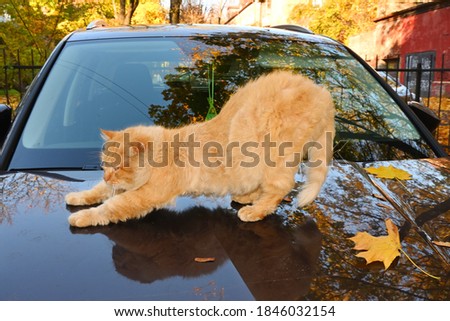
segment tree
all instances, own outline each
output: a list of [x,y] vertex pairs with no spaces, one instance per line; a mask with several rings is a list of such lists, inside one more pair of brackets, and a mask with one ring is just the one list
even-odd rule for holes
[[170,0],[169,22],[173,24],[184,23],[205,23],[205,8],[202,3],[202,0]]
[[[38,54],[38,64],[43,63],[58,42],[67,34],[77,29],[86,27],[92,21],[100,18],[107,21],[108,25],[131,24],[134,14],[138,12],[140,16],[135,23],[165,23],[164,13],[159,0],[120,0],[119,8],[114,7],[119,1],[103,0],[80,0],[74,1],[40,0],[27,1],[23,0],[0,0],[0,12],[10,18],[1,23],[0,35],[4,40],[10,52],[33,50]],[[143,10],[139,12],[138,6],[141,2]]]
[[205,17],[204,6],[203,6],[201,1],[195,0],[186,0],[184,4],[181,8],[180,15],[180,21],[183,23],[204,23],[205,21]]
[[141,0],[139,6],[134,13],[131,22],[133,24],[161,24],[166,23],[166,13],[160,3],[160,0]]
[[208,19],[210,23],[214,23],[221,24],[222,22],[222,16],[226,6],[227,6],[228,2],[228,0],[218,0],[218,2],[210,8],[209,15]]
[[119,10],[117,14],[116,15],[116,19],[118,20],[119,24],[126,25],[130,25],[132,17],[137,8],[139,4],[139,0],[120,0]]
[[182,0],[170,0],[169,23],[175,24],[180,23],[180,16]]
[[[160,0],[119,0],[89,0],[73,0],[69,1],[49,0],[0,0],[0,14],[3,18],[0,24],[0,36],[3,40],[6,54],[4,64],[9,66],[7,70],[10,79],[17,78],[17,70],[11,66],[18,65],[42,65],[58,42],[67,34],[77,29],[84,28],[92,21],[100,18],[106,21],[108,25],[119,25],[134,23],[143,23],[148,24],[165,22],[165,13],[160,4]],[[23,72],[21,82],[10,80],[7,88],[21,91],[30,83],[35,74]],[[0,89],[6,85],[0,82]],[[135,13],[140,14],[133,20]],[[138,11],[139,7],[142,7],[142,11]]]
[[72,31],[85,26],[92,20],[100,15],[107,17],[112,15],[101,3],[61,1],[51,0],[36,0],[32,1],[16,0],[1,1],[0,9],[10,17],[10,21],[1,22],[2,28],[0,31],[0,35],[5,41],[8,48],[13,52],[19,50],[24,51],[32,48],[38,55],[38,61],[43,62],[57,43],[67,34]]
[[310,2],[307,4],[300,4],[295,7],[291,16],[293,20],[300,24],[305,25],[314,32],[325,35],[345,43],[349,37],[362,32],[368,31],[374,27],[374,21],[377,11],[377,0],[328,0],[321,6],[315,6]]

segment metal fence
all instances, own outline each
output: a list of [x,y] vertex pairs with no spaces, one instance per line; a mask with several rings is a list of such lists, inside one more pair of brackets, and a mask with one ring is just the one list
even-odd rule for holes
[[[28,53],[27,58],[28,63],[23,63],[21,59],[21,54],[18,50],[14,55],[14,59],[11,59],[11,54],[4,47],[2,50],[2,61],[3,79],[0,80],[0,88],[3,88],[3,93],[0,93],[2,100],[9,105],[13,105],[17,104],[38,72],[42,67],[42,65],[36,63],[34,51],[32,50]],[[19,97],[18,96],[11,93],[18,93]]]
[[378,58],[376,69],[382,76],[397,92],[403,99],[416,101],[429,108],[439,117],[441,121],[439,127],[435,130],[434,135],[450,156],[450,68],[444,68],[445,56],[442,56],[442,68],[424,68],[420,62],[413,68],[390,68],[386,67],[382,68],[378,66]]

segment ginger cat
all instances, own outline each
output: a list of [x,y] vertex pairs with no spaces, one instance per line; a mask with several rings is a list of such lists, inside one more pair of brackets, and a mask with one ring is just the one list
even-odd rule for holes
[[68,205],[101,205],[79,211],[69,216],[69,223],[73,226],[82,227],[107,224],[145,216],[152,211],[170,204],[180,195],[231,195],[233,200],[246,205],[237,212],[242,221],[257,221],[274,212],[281,201],[294,187],[294,177],[305,155],[310,160],[306,170],[306,182],[298,196],[298,206],[303,206],[315,200],[325,180],[332,155],[332,144],[334,136],[334,105],[329,91],[305,77],[288,71],[276,71],[249,82],[234,93],[216,117],[209,121],[189,125],[179,128],[168,129],[158,126],[141,126],[131,127],[117,132],[101,130],[106,141],[102,155],[104,179],[90,190],[67,194],[65,200]]

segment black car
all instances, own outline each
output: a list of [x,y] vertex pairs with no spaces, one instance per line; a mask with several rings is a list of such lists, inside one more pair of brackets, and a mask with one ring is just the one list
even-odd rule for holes
[[[60,42],[23,97],[11,125],[9,108],[2,106],[0,110],[2,152],[0,158],[0,300],[376,300],[448,300],[450,296],[449,273],[450,251],[432,241],[448,242],[450,233],[450,160],[424,124],[381,78],[347,47],[326,37],[283,29],[198,25],[169,25],[112,28],[100,27],[72,33]],[[103,145],[99,129],[117,130],[136,124],[178,126],[207,119],[214,108],[217,112],[235,90],[249,80],[277,69],[288,69],[305,75],[328,88],[332,94],[337,108],[333,163],[326,182],[317,200],[306,208],[296,208],[294,197],[287,197],[274,214],[257,223],[243,223],[236,216],[238,205],[228,198],[180,197],[174,206],[156,211],[139,220],[99,227],[71,228],[67,220],[69,214],[81,208],[65,206],[64,197],[68,192],[91,188],[102,176],[99,154]],[[422,269],[442,279],[436,280],[421,272],[403,254],[385,271],[381,263],[366,264],[353,249],[354,244],[349,238],[364,231],[376,236],[386,235],[385,219],[391,219],[399,229],[402,248]],[[389,165],[410,173],[410,180],[378,178],[364,169]],[[301,169],[296,177],[298,190],[304,181]]]

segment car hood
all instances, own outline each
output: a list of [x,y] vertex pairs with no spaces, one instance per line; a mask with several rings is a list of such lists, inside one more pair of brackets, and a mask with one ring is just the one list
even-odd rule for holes
[[[257,223],[242,223],[235,214],[238,204],[230,203],[230,198],[180,197],[173,207],[156,211],[139,220],[105,226],[81,229],[69,227],[67,217],[78,208],[66,207],[64,197],[67,192],[90,188],[102,177],[99,171],[66,171],[1,173],[0,178],[1,195],[0,232],[0,300],[284,300],[448,300],[450,296],[449,272],[450,252],[448,248],[436,246],[433,241],[450,241],[450,159],[433,159],[369,163],[365,164],[337,161],[331,166],[328,178],[317,200],[311,205],[302,209],[295,208],[295,190],[279,207],[276,213]],[[355,256],[354,243],[347,238],[364,231],[376,236],[386,235],[385,221],[388,217],[398,226],[403,250],[424,270],[442,278],[438,281],[421,272],[402,254],[386,271],[381,263],[366,264],[364,260]],[[382,179],[367,174],[363,167],[389,165],[408,171],[412,176],[412,180]],[[199,263],[194,258],[211,258],[213,262]],[[299,174],[296,178],[300,187],[304,177]]]

